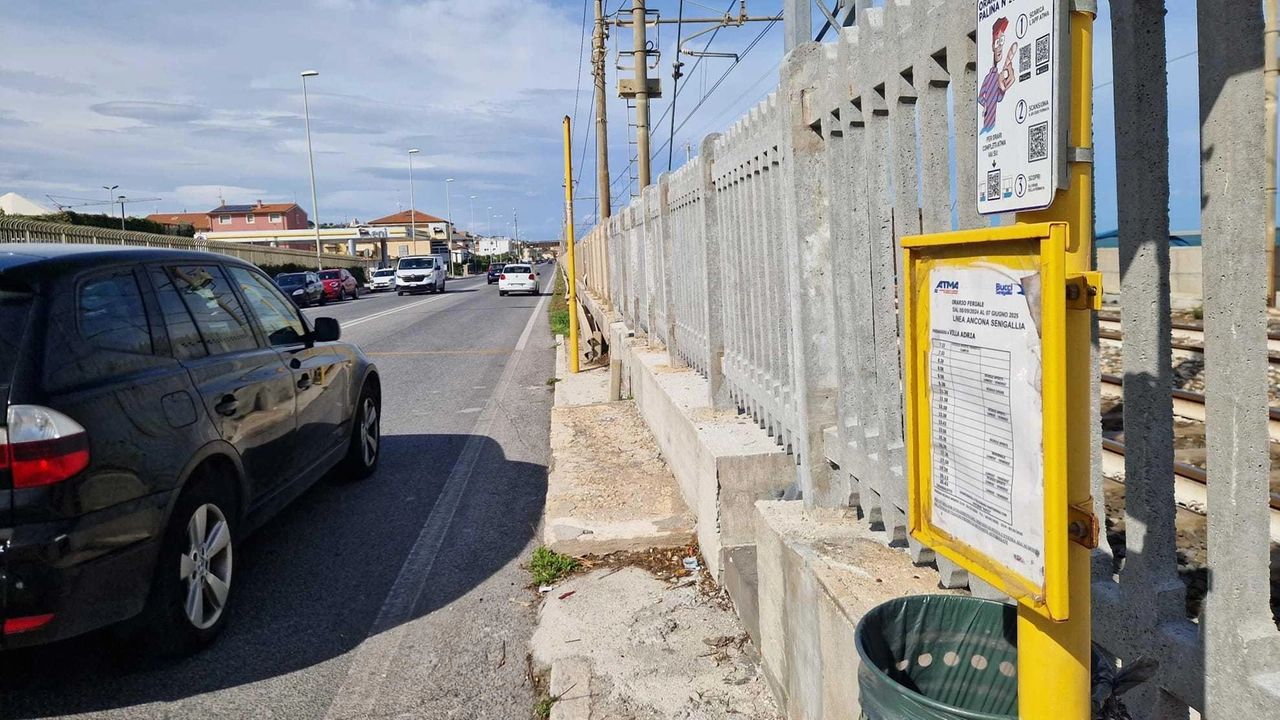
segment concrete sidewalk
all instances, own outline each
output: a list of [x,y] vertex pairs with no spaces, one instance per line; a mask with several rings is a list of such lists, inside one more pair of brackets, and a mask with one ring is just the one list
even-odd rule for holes
[[[732,717],[777,718],[776,708],[749,635],[736,616],[727,593],[701,568],[691,574],[681,568],[681,552],[663,551],[657,564],[645,563],[662,577],[632,565],[643,552],[607,559],[606,566],[563,581],[545,594],[532,646],[536,666],[549,669],[553,720],[727,718]],[[690,546],[695,540],[695,518],[634,401],[608,402],[608,368],[568,375],[563,342],[557,346],[556,394],[551,416],[551,459],[543,533],[544,544],[558,552],[580,556]]]
[[591,369],[572,376],[565,366],[564,342],[557,346],[556,404],[551,415],[551,469],[549,473],[543,543],[555,551],[571,555],[602,554],[623,550],[688,546],[694,535],[694,517],[684,502],[679,489],[633,401],[607,402],[608,368]]

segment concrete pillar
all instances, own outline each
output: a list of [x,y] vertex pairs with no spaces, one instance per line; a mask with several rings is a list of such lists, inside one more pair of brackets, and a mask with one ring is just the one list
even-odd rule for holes
[[798,423],[797,452],[800,464],[800,480],[806,506],[814,507],[820,498],[829,502],[827,463],[823,451],[823,429],[837,422],[833,302],[830,279],[832,263],[828,222],[827,190],[822,163],[823,139],[810,125],[815,121],[813,101],[822,62],[829,60],[824,46],[811,42],[795,48],[783,62],[780,97],[785,104],[787,127],[782,143],[789,161],[782,166],[788,191],[784,198],[788,225],[777,240],[786,244],[788,261],[785,270],[791,278],[790,316],[794,334],[795,382]]
[[1126,435],[1142,441],[1125,445],[1126,542],[1127,552],[1120,583],[1126,603],[1136,610],[1130,629],[1152,631],[1159,623],[1185,617],[1185,589],[1177,574],[1174,479],[1167,470],[1174,461],[1171,388],[1173,384],[1170,339],[1168,124],[1164,7],[1141,0],[1113,0],[1111,6],[1117,176],[1126,179],[1117,186],[1121,288],[1124,310],[1124,424]]
[[1219,0],[1197,2],[1201,133],[1201,218],[1204,267],[1214,269],[1204,277],[1205,346],[1212,349],[1212,364],[1206,376],[1206,422],[1211,431],[1207,450],[1208,498],[1208,554],[1212,575],[1200,628],[1204,640],[1206,677],[1205,718],[1263,717],[1275,713],[1275,675],[1271,675],[1272,693],[1262,691],[1262,677],[1280,671],[1280,645],[1269,607],[1269,444],[1267,424],[1267,335],[1265,298],[1257,289],[1267,286],[1266,234],[1263,78],[1263,22],[1261,5],[1254,0]]
[[677,348],[676,326],[675,282],[676,274],[675,263],[684,261],[678,257],[676,249],[677,245],[674,238],[675,226],[671,216],[670,199],[672,172],[660,173],[657,189],[657,219],[660,242],[658,246],[661,257],[657,267],[661,267],[660,276],[661,302],[665,325],[664,331],[669,365],[674,368],[686,367]]
[[812,0],[784,0],[783,4],[784,30],[784,52],[790,52],[797,47],[805,43],[811,42],[813,38],[812,29]]
[[701,176],[700,207],[703,241],[703,261],[702,294],[705,300],[703,324],[706,329],[705,362],[709,391],[708,403],[718,410],[726,410],[731,408],[721,363],[724,353],[724,296],[722,250],[723,240],[718,208],[719,202],[715,185],[716,145],[721,138],[720,134],[712,134],[702,140],[699,152]]

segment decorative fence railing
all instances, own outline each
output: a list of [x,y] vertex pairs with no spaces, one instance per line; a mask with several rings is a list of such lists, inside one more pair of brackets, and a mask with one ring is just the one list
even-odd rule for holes
[[[113,245],[207,251],[233,256],[260,265],[296,264],[311,267],[315,265],[316,255],[312,252],[248,244],[211,241],[201,242],[191,238],[139,232],[107,229],[89,226],[0,218],[0,243],[30,242]],[[365,266],[365,258],[327,253],[321,256],[326,266],[337,267]]]
[[[905,541],[906,496],[899,307],[899,240],[906,235],[983,226],[975,201],[975,59],[986,43],[975,43],[974,0],[892,0],[883,8],[866,8],[834,43],[799,45],[784,60],[779,89],[724,134],[705,138],[698,157],[649,188],[578,245],[589,286],[631,327],[666,345],[674,364],[687,364],[708,378],[711,403],[749,413],[797,455],[800,485],[810,506],[861,506],[864,517],[893,541]],[[1170,189],[1164,3],[1146,0],[1111,0],[1120,274],[1124,331],[1125,510],[1111,514],[1125,525],[1123,541],[1094,551],[1094,641],[1123,660],[1150,655],[1161,662],[1155,681],[1129,705],[1155,717],[1188,717],[1189,706],[1215,718],[1280,717],[1280,640],[1270,606],[1269,475],[1265,230],[1262,13],[1257,0],[1221,0],[1198,4],[1202,228],[1205,266],[1203,309],[1207,346],[1208,589],[1199,618],[1187,617],[1187,568],[1179,566],[1175,515],[1169,289],[1168,204]],[[1098,517],[1105,516],[1100,426],[1094,425],[1094,495]],[[960,587],[969,580],[938,557],[943,583]],[[929,562],[933,554],[911,543],[915,561]]]

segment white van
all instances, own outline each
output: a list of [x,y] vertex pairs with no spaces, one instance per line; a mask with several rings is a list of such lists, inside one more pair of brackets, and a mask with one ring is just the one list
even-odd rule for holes
[[434,255],[410,256],[400,258],[397,263],[395,284],[398,295],[420,292],[445,292],[446,270],[442,257]]

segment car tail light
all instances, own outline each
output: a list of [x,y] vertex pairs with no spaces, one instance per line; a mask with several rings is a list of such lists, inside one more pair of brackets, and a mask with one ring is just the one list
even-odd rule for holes
[[54,618],[54,614],[43,614],[45,615],[30,616],[5,619],[3,623],[3,635],[9,635],[34,630],[47,624]]
[[505,280],[507,279],[505,274],[500,274],[499,277],[500,280]]
[[536,280],[536,275],[534,274],[530,274],[528,278],[530,280]]
[[37,487],[61,482],[77,474],[89,464],[89,445],[85,428],[62,413],[41,406],[29,405],[13,405],[8,408],[5,428],[0,428],[0,470],[9,469],[14,489]]

